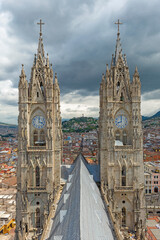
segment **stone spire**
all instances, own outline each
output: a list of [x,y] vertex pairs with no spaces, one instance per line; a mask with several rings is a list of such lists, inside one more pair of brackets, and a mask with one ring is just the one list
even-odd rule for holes
[[54,84],[57,85],[58,85],[57,73],[55,73],[55,77]]
[[122,24],[119,20],[118,18],[118,21],[114,24],[117,24],[118,26],[117,38],[116,43],[115,58],[115,65],[117,61],[120,53],[122,52],[122,49],[120,39],[119,25],[121,24]]
[[21,76],[20,74],[19,87],[19,102],[26,101],[27,101],[28,95],[28,84],[25,73],[24,69],[24,65],[22,63]]
[[134,74],[134,77],[139,77],[139,74],[137,66],[136,66]]
[[24,65],[22,63],[22,66],[20,78],[19,83],[19,87],[23,86],[26,80],[26,77],[24,69]]
[[102,77],[102,84],[105,85],[105,76],[103,72]]
[[21,76],[22,77],[26,77],[24,69],[24,65],[22,63]]
[[42,32],[42,25],[44,25],[44,24],[40,18],[40,22],[36,24],[40,25],[40,29],[39,38],[38,48],[37,55],[39,55],[40,54],[43,60],[45,59],[45,55],[43,43]]
[[47,52],[47,57],[46,64],[48,68],[49,66],[49,56]]
[[108,64],[106,64],[106,80],[108,83],[110,74]]
[[136,65],[135,71],[133,77],[133,83],[132,81],[133,85],[141,86],[139,85],[141,85],[140,80],[139,74],[137,66]]

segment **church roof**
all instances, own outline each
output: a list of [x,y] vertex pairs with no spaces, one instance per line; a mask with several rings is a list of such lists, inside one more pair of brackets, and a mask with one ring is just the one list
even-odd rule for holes
[[110,240],[115,239],[112,232],[112,225],[111,225],[103,202],[101,196],[100,192],[96,184],[93,179],[93,175],[90,175],[86,167],[84,159],[82,154],[80,154],[77,159],[74,169],[69,177],[67,182],[63,189],[61,197],[59,201],[50,231],[49,231],[47,240],[78,240],[82,239],[89,240]]
[[[81,155],[83,159],[83,161],[88,170],[91,175],[93,175],[93,178],[95,182],[100,182],[100,165],[98,164],[92,164],[88,163],[84,156],[82,155]],[[74,168],[76,163],[79,158],[79,155],[78,155],[73,164],[69,165],[67,164],[66,166],[65,164],[61,165],[61,182],[63,183],[67,181],[68,177],[71,173],[73,171],[73,167]]]

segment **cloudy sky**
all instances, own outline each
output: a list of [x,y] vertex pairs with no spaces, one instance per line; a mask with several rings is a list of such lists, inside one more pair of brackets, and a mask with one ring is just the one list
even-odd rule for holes
[[18,92],[17,88],[21,69],[21,64],[24,64],[28,81],[30,78],[30,70],[32,66],[34,54],[36,53],[38,44],[39,27],[37,24],[40,18],[45,22],[43,29],[43,37],[45,52],[49,54],[50,60],[53,64],[53,69],[58,75],[61,93],[61,110],[63,118],[70,118],[74,116],[89,116],[98,117],[99,111],[99,87],[102,73],[105,72],[106,64],[111,62],[111,57],[115,50],[117,27],[114,23],[119,18],[124,24],[120,26],[121,40],[123,53],[126,53],[130,72],[131,80],[137,64],[142,84],[142,114],[148,116],[160,110],[160,27],[159,23],[160,19],[160,0],[154,0],[81,0],[1,0],[0,3],[0,121],[10,123],[17,123],[18,108],[17,106]]

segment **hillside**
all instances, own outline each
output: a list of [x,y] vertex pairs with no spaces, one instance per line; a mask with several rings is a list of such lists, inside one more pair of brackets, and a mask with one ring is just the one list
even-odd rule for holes
[[159,119],[160,115],[160,111],[157,112],[157,113],[152,116],[148,117],[144,116],[142,116],[142,121],[153,119],[158,117]]
[[[87,132],[93,130],[97,130],[98,126],[98,119],[97,119],[90,117],[81,117],[77,118],[73,118],[69,120],[66,120],[62,122],[62,128],[63,132]],[[154,125],[159,125],[160,119],[160,111],[153,115],[154,116],[148,117],[142,116],[143,126],[146,127]]]
[[63,121],[62,124],[63,133],[64,132],[84,132],[84,131],[86,132],[97,129],[98,127],[98,120],[94,118],[90,117],[80,117],[78,118],[73,118],[67,121]]
[[13,124],[9,124],[1,122],[0,123],[0,128],[18,128],[18,125]]

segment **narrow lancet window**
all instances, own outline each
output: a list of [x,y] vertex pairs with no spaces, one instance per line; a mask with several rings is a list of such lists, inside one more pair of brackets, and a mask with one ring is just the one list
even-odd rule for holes
[[126,225],[126,210],[123,206],[122,211],[122,227],[125,227]]
[[45,134],[44,130],[41,130],[40,133],[40,145],[43,146],[45,145]]
[[126,145],[127,143],[127,135],[126,131],[123,131],[123,145]]
[[34,146],[36,146],[38,141],[38,131],[35,130],[33,134],[33,142]]
[[124,101],[124,97],[122,92],[121,94],[120,99],[120,101]]
[[40,186],[40,170],[38,166],[36,166],[36,187]]
[[118,93],[120,86],[120,82],[118,80],[117,87],[117,93]]
[[42,82],[40,82],[40,86],[41,88],[42,94],[44,94],[44,90]]
[[122,168],[122,186],[126,186],[126,167],[124,165]]
[[36,212],[35,216],[36,215],[35,217],[36,219],[35,218],[36,222],[35,220],[36,226],[36,228],[40,228],[40,208],[38,208],[37,207]]
[[119,140],[120,142],[120,132],[118,131],[116,131],[115,136],[116,139],[114,140]]

